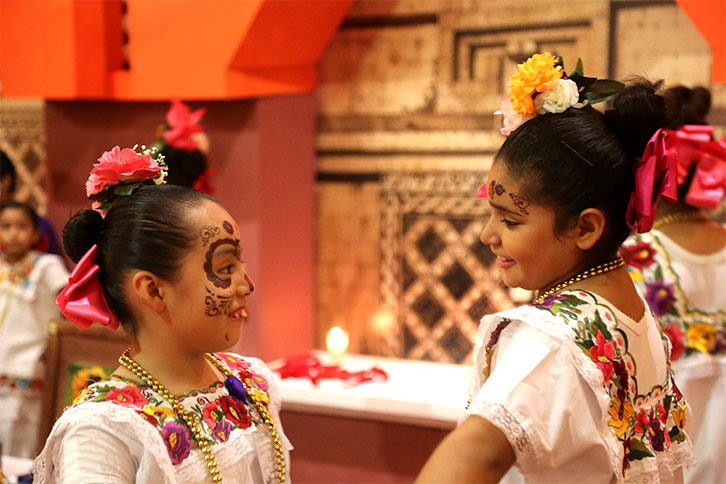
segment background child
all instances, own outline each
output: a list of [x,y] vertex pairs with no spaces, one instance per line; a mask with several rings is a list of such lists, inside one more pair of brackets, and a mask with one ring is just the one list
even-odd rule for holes
[[[272,372],[259,360],[221,352],[236,344],[247,317],[246,298],[255,290],[241,259],[242,247],[236,222],[216,200],[198,191],[175,185],[157,185],[165,177],[162,167],[148,155],[117,147],[103,155],[88,180],[87,191],[102,210],[110,206],[104,218],[95,210],[81,210],[69,220],[63,231],[64,249],[76,264],[69,283],[57,300],[65,316],[83,329],[95,321],[114,329],[121,324],[132,336],[132,345],[119,359],[120,366],[110,378],[90,385],[58,419],[34,468],[34,482],[113,482],[117,483],[202,482],[250,483],[286,481],[289,446],[279,421],[280,400]],[[127,196],[115,197],[129,186],[145,185]]]
[[694,452],[684,429],[686,404],[675,385],[669,367],[668,344],[652,314],[636,291],[616,252],[633,227],[646,232],[652,223],[653,201],[668,187],[668,158],[660,128],[666,121],[664,98],[656,94],[657,87],[644,81],[622,89],[604,115],[582,101],[598,101],[606,90],[622,86],[615,82],[582,77],[581,65],[566,79],[557,59],[548,54],[539,54],[520,65],[510,84],[510,96],[504,104],[505,129],[513,131],[498,152],[484,188],[493,212],[480,238],[495,254],[506,285],[539,291],[534,304],[483,317],[473,367],[470,375],[468,416],[438,447],[421,472],[418,482],[497,482],[514,463],[529,483],[677,482],[682,479],[681,467],[691,464]]
[[27,458],[35,456],[41,408],[42,377],[44,370],[40,359],[46,347],[49,323],[52,319],[60,317],[54,298],[67,282],[68,272],[59,256],[32,251],[39,237],[36,214],[30,206],[18,202],[10,201],[0,206],[0,292],[0,439],[5,454]]
[[673,346],[672,357],[676,381],[691,407],[693,416],[687,432],[693,441],[698,464],[686,472],[686,483],[726,482],[726,405],[726,255],[726,226],[710,221],[704,210],[714,210],[722,200],[726,191],[726,139],[713,140],[713,127],[707,124],[706,117],[710,108],[710,92],[701,86],[693,89],[677,86],[667,91],[681,102],[681,113],[668,142],[678,153],[678,202],[659,201],[653,231],[628,238],[621,251],[636,285],[654,312],[660,318]]

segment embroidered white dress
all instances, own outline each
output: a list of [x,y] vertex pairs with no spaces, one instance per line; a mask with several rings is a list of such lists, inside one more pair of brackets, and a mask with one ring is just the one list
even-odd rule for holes
[[693,468],[687,470],[685,475],[687,484],[726,483],[726,387],[726,247],[710,256],[690,253],[657,229],[648,233],[634,236],[627,240],[621,251],[628,264],[627,268],[637,287],[663,323],[664,329],[673,346],[672,359],[677,384],[690,405],[693,415],[687,432],[693,441],[697,463]]
[[[130,483],[143,484],[193,484],[211,482],[208,468],[197,443],[180,417],[175,415],[170,404],[148,386],[118,378],[113,378],[90,385],[63,414],[56,423],[42,453],[34,462],[34,483],[85,484],[97,483],[110,484]],[[270,433],[255,409],[231,397],[221,381],[205,390],[193,391],[180,397],[180,402],[200,425],[205,438],[210,445],[225,484],[276,483],[273,445]],[[217,353],[218,357],[239,377],[256,388],[257,396],[269,402],[268,409],[273,416],[289,468],[289,451],[293,448],[284,434],[279,418],[280,400],[274,375],[260,359],[243,357],[230,353]]]
[[46,348],[50,321],[61,317],[55,303],[55,297],[68,281],[68,273],[60,256],[31,251],[28,255],[16,264],[11,264],[0,256],[0,441],[3,445],[3,453],[19,457],[30,458],[35,456],[41,408],[42,377],[45,372],[40,360]]
[[682,482],[681,468],[693,462],[693,449],[684,429],[687,407],[673,381],[667,357],[668,344],[652,314],[647,309],[641,321],[634,322],[596,294],[580,291],[566,291],[546,299],[542,305],[520,307],[484,317],[481,323],[468,390],[470,403],[466,414],[481,416],[499,428],[507,438],[516,453],[516,465],[527,483],[659,483]]

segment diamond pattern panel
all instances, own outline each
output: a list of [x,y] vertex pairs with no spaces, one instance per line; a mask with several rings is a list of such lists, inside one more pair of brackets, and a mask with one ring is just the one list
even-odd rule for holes
[[502,285],[492,252],[478,240],[488,216],[488,205],[474,196],[486,174],[478,172],[398,173],[386,175],[382,181],[381,254],[381,297],[385,310],[394,316],[396,325],[386,335],[386,355],[445,362],[468,363],[471,358],[479,320],[485,314],[513,307],[508,290]]

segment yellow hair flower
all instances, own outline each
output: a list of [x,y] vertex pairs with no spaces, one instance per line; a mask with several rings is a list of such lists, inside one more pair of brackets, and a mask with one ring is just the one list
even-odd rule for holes
[[686,335],[689,347],[696,349],[701,352],[707,354],[712,350],[715,344],[715,337],[716,329],[712,326],[706,323],[697,323],[689,326],[686,332]]
[[520,116],[526,117],[534,113],[533,95],[544,91],[552,84],[554,80],[562,77],[564,73],[560,65],[555,66],[557,58],[548,52],[540,54],[535,54],[523,63],[518,65],[517,71],[510,80],[509,95],[512,107]]

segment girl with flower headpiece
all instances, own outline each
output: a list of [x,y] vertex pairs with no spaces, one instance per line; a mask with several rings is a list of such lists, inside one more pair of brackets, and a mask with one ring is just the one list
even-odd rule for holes
[[[645,301],[639,296],[617,251],[632,229],[647,232],[653,220],[654,204],[661,194],[673,198],[675,190],[673,159],[665,148],[666,104],[656,85],[641,79],[629,85],[583,76],[581,64],[568,76],[558,58],[540,53],[519,66],[502,107],[508,137],[499,151],[479,195],[488,198],[491,215],[480,238],[495,254],[506,285],[538,291],[533,304],[482,317],[473,367],[469,375],[467,416],[437,448],[422,471],[417,482],[498,482],[514,464],[528,483],[667,483],[683,481],[683,467],[693,463],[693,449],[685,428],[689,409],[674,380],[670,365],[670,345]],[[589,104],[614,96],[614,107],[601,114]]]
[[713,140],[713,127],[708,125],[705,118],[710,108],[710,93],[706,88],[677,86],[666,91],[680,101],[682,114],[671,126],[669,145],[677,154],[678,203],[661,200],[658,204],[652,231],[630,237],[620,250],[632,278],[654,312],[660,318],[673,347],[671,356],[677,383],[693,409],[693,418],[689,430],[699,462],[686,472],[686,483],[726,482],[726,405],[726,298],[723,291],[726,286],[726,226],[710,221],[704,210],[714,210],[724,198],[726,191],[726,139]]
[[57,295],[67,281],[68,273],[62,259],[57,255],[38,252],[34,248],[40,236],[37,214],[28,204],[8,200],[0,206],[0,442],[3,454],[26,458],[35,457],[40,424],[44,368],[41,357],[46,348],[50,322],[60,316],[54,302]]
[[62,232],[65,251],[77,265],[56,302],[64,315],[82,329],[96,322],[114,330],[121,326],[132,336],[132,344],[119,358],[119,366],[110,377],[86,387],[55,424],[43,450],[34,465],[34,482],[38,483],[221,483],[286,482],[290,446],[279,421],[280,399],[272,372],[259,360],[224,351],[236,344],[247,318],[246,301],[255,288],[245,269],[238,225],[218,201],[203,193],[186,187],[163,184],[165,169],[162,158],[148,149],[142,153],[117,147],[100,157],[87,182],[87,192],[97,210],[81,210],[70,219]]

